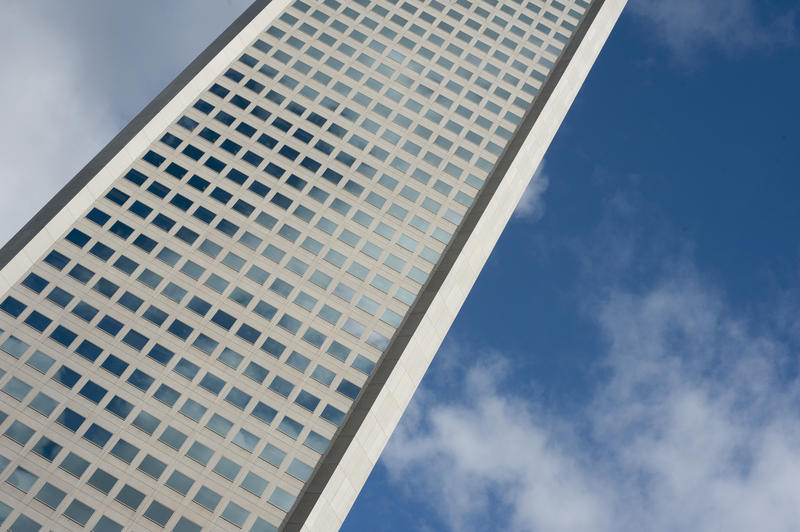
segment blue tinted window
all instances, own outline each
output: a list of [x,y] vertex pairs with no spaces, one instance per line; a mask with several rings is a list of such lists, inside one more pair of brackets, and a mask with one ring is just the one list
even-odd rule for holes
[[96,308],[81,300],[72,310],[71,312],[82,319],[86,321],[91,321],[95,317],[98,312]]
[[80,427],[86,419],[76,412],[68,408],[65,408],[56,419],[57,422],[74,433]]
[[254,408],[251,414],[258,419],[268,424],[272,422],[277,414],[277,410],[259,401]]
[[112,336],[116,336],[122,328],[123,324],[117,320],[110,316],[106,315],[97,323],[97,328],[102,330]]
[[151,164],[157,167],[161,165],[164,162],[165,158],[151,150],[141,158]]
[[252,397],[248,394],[238,388],[233,387],[228,393],[224,400],[230,403],[241,409],[244,409],[250,401]]
[[112,336],[116,336],[122,328],[123,324],[110,316],[106,315],[97,323],[97,328],[102,330]]
[[190,380],[194,378],[199,370],[199,366],[189,361],[184,358],[181,358],[173,369],[177,373],[181,375]]
[[37,443],[33,446],[32,451],[51,463],[55,459],[62,449],[62,446],[46,437],[42,436]]
[[313,412],[319,404],[320,399],[304,390],[301,390],[295,399],[295,403]]
[[87,340],[83,340],[75,350],[75,352],[84,358],[92,362],[96,360],[102,352],[102,348]]
[[51,301],[57,305],[61,307],[65,307],[74,297],[68,292],[58,287],[54,287],[51,291],[47,296],[47,299]]
[[263,350],[277,358],[282,354],[285,349],[285,345],[270,337],[268,337],[265,341],[261,348]]
[[103,493],[107,494],[113,487],[116,483],[118,479],[114,476],[99,468],[89,477],[87,483],[91,486]]
[[154,392],[153,396],[160,401],[171,407],[172,407],[180,396],[180,393],[165,384],[161,384],[159,388]]
[[94,272],[83,266],[77,263],[68,274],[75,279],[85,285],[93,276]]
[[191,310],[202,316],[204,316],[211,309],[211,304],[202,299],[195,295],[189,302],[186,306]]
[[153,383],[155,379],[138,369],[135,369],[132,373],[127,380],[128,383],[141,390],[145,392],[148,390]]
[[24,323],[35,329],[40,332],[44,331],[49,325],[53,320],[37,311],[33,311],[25,318]]
[[120,256],[114,264],[114,267],[120,270],[129,275],[133,273],[139,264],[125,256]]
[[199,383],[200,386],[207,390],[215,395],[219,394],[225,384],[224,380],[210,373],[206,373]]
[[110,372],[118,377],[127,369],[128,363],[115,356],[111,353],[104,361],[101,365],[102,368]]
[[139,217],[144,218],[152,212],[152,208],[137,200],[127,209]]
[[111,450],[112,455],[129,464],[130,464],[139,452],[139,448],[122,439],[120,439]]
[[291,438],[296,439],[299,435],[303,428],[303,425],[291,418],[286,415],[279,424],[278,429],[279,430]]
[[112,435],[111,432],[98,425],[93,423],[84,434],[83,438],[102,448],[110,439]]
[[148,341],[149,339],[145,336],[135,330],[131,330],[123,337],[122,341],[131,347],[138,351],[140,351]]
[[0,304],[0,310],[2,310],[16,318],[26,309],[26,305],[11,296],[7,296],[5,300]]
[[155,344],[153,348],[149,352],[147,356],[151,358],[162,365],[166,365],[171,359],[174,355],[174,352],[170,350],[159,344]]
[[119,298],[118,303],[129,310],[135,312],[143,304],[143,300],[137,296],[127,291]]
[[131,227],[119,221],[115,221],[109,229],[111,233],[123,239],[126,239],[132,234],[133,230]]
[[137,416],[132,423],[132,425],[142,430],[148,434],[152,435],[152,434],[158,426],[160,424],[160,420],[154,416],[150,414],[145,411],[141,411]]
[[292,391],[294,387],[292,383],[283,378],[279,376],[275,376],[273,380],[269,386],[269,388],[284,397],[288,397]]
[[50,338],[64,346],[67,347],[74,341],[77,336],[77,334],[63,326],[59,326],[50,334]]
[[64,459],[59,466],[60,468],[76,477],[80,477],[86,470],[90,466],[89,462],[74,453],[70,452]]
[[327,405],[319,416],[337,426],[338,426],[342,423],[345,417],[345,413],[337,409],[331,405]]
[[22,281],[22,285],[30,289],[38,294],[49,284],[47,280],[33,273],[31,273]]
[[105,408],[109,411],[123,419],[125,419],[129,415],[133,408],[133,405],[127,401],[115,395],[108,403]]
[[90,253],[103,261],[107,261],[114,253],[114,249],[111,248],[100,242],[96,242],[89,251]]
[[44,261],[48,264],[61,271],[69,262],[69,258],[58,252],[53,250],[45,257]]
[[268,374],[268,370],[265,368],[254,362],[250,362],[243,372],[243,374],[254,380],[259,383],[262,383]]

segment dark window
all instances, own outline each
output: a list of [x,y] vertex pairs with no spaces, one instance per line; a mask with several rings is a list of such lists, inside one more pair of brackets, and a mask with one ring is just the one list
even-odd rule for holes
[[127,239],[132,233],[133,229],[129,226],[120,221],[116,221],[109,229],[110,232],[123,239]]
[[277,140],[270,136],[271,135],[263,134],[256,140],[261,144],[271,149],[277,144]]
[[80,389],[79,394],[97,405],[101,401],[106,394],[107,390],[101,386],[97,384],[92,381],[89,381]]
[[90,240],[90,236],[76,229],[72,229],[66,236],[65,239],[80,248],[86,245],[86,243]]
[[254,206],[240,199],[233,205],[233,209],[247,217],[254,212],[255,208]]
[[180,180],[186,175],[187,169],[173,162],[169,164],[165,171],[167,173]]
[[165,133],[160,140],[163,143],[174,149],[183,141],[176,136],[170,133]]
[[219,187],[217,187],[210,193],[210,197],[224,204],[226,204],[232,198],[232,194],[223,189]]
[[62,270],[69,262],[69,258],[58,252],[53,250],[45,257],[44,261],[58,270]]
[[64,346],[67,347],[74,341],[77,336],[77,334],[63,326],[59,325],[50,335],[50,338]]
[[214,106],[207,102],[201,99],[199,99],[193,106],[200,111],[205,114],[209,114],[214,108]]
[[263,161],[263,157],[260,156],[248,150],[242,157],[242,161],[243,160],[254,166],[259,166]]
[[0,304],[0,310],[2,310],[16,318],[26,309],[26,305],[11,296],[7,296],[5,300]]
[[240,185],[244,184],[248,177],[247,175],[236,169],[232,168],[228,173],[226,177],[232,181]]
[[225,163],[213,157],[209,157],[203,165],[218,173],[219,173],[226,167]]
[[88,340],[83,340],[75,350],[75,352],[84,358],[92,362],[96,360],[102,352],[102,348],[101,348]]
[[212,143],[216,142],[220,138],[220,134],[213,130],[207,127],[203,127],[205,128],[198,134],[200,137],[205,139]]
[[164,162],[165,158],[159,154],[151,150],[143,156],[143,160],[157,167],[161,165]]
[[52,319],[51,319],[37,311],[32,311],[23,322],[40,332],[44,331],[51,322],[52,324]]
[[218,121],[228,126],[229,126],[235,121],[235,117],[223,111],[219,111],[214,118]]
[[113,255],[114,251],[115,250],[100,242],[96,242],[89,251],[93,255],[105,262]]
[[162,184],[156,181],[155,181],[146,189],[151,193],[156,196],[162,199],[169,193],[170,189]]
[[134,169],[130,169],[124,177],[130,181],[138,186],[140,186],[147,180],[147,176],[139,171]]

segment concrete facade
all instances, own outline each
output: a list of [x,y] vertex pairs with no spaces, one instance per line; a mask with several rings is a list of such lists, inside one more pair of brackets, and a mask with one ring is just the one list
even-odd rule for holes
[[1,432],[4,526],[80,529],[336,530],[341,525],[579,89],[625,3],[621,1],[452,2],[256,2],[0,252]]

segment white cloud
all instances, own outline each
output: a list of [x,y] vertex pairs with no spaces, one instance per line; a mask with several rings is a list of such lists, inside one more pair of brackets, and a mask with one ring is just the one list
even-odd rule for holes
[[463,395],[444,402],[429,393],[414,401],[415,414],[403,420],[383,458],[391,477],[426,500],[452,530],[607,531],[672,530],[781,531],[796,530],[800,517],[800,414],[796,379],[785,377],[789,350],[777,340],[751,332],[752,325],[726,308],[722,300],[690,273],[677,275],[641,293],[614,290],[592,310],[609,347],[603,358],[609,373],[584,413],[561,419],[558,412],[542,410],[534,401],[507,391],[502,365],[478,366],[468,372]]
[[544,173],[545,163],[544,159],[540,164],[523,194],[513,214],[514,218],[527,219],[533,221],[537,221],[541,219],[544,214],[545,206],[543,196],[549,185],[549,177]]
[[6,74],[0,88],[0,158],[3,162],[0,178],[0,247],[71,178],[153,97],[246,7],[248,0],[224,3],[209,1],[174,1],[167,4],[150,0],[132,3],[85,0],[38,2],[11,0],[4,4],[0,25],[0,61]]
[[729,53],[788,44],[795,41],[795,9],[769,19],[765,14],[768,10],[753,0],[631,0],[628,9],[646,23],[648,33],[673,51],[680,60],[691,60],[703,47],[712,46]]

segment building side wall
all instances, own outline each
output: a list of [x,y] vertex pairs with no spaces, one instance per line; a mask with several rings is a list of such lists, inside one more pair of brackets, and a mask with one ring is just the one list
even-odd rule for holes
[[300,497],[283,530],[334,531],[340,528],[401,417],[530,181],[533,169],[537,168],[628,0],[595,0],[519,130],[516,147],[512,143],[502,157],[451,246],[412,310],[410,317],[389,348],[386,357],[395,361],[391,369],[386,360],[366,389],[361,401],[321,466]]

